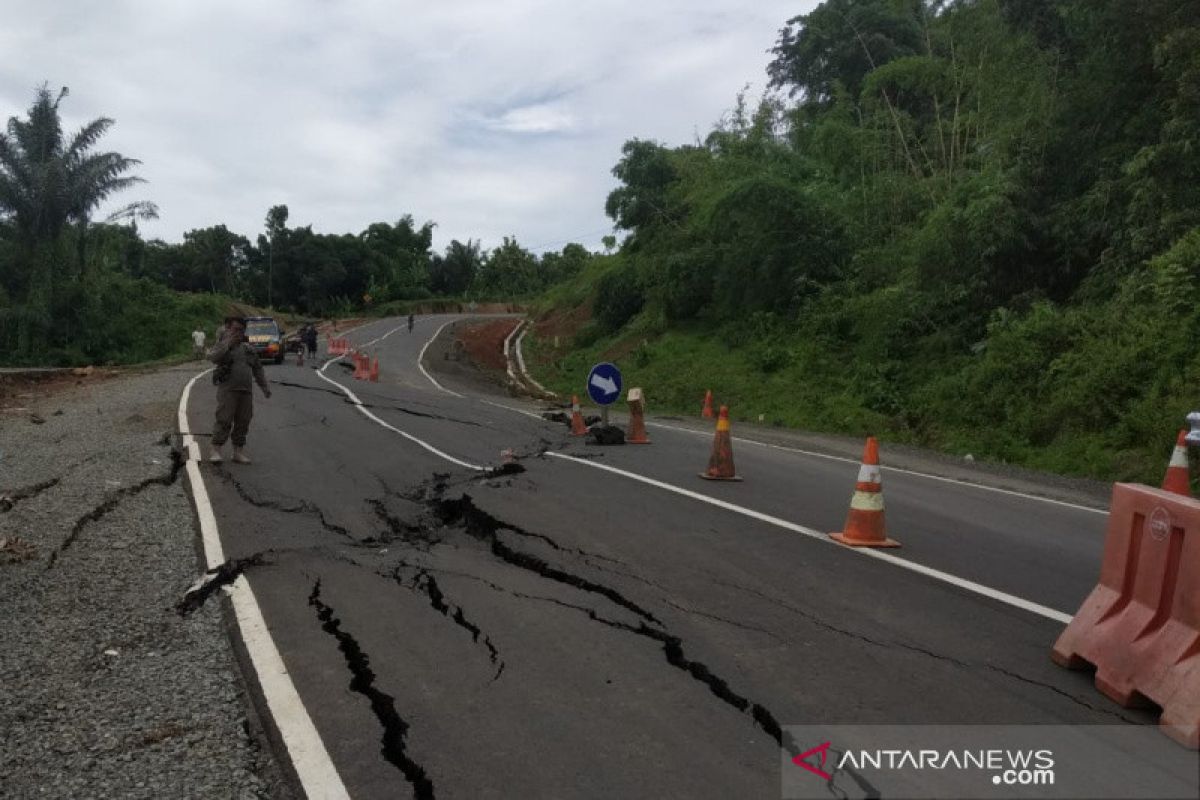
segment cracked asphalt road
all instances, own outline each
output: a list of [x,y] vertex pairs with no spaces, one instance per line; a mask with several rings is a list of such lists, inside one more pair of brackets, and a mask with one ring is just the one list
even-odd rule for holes
[[[792,724],[911,723],[1148,724],[1152,714],[1117,708],[1094,691],[1090,676],[1054,667],[1048,652],[1062,624],[932,579],[713,506],[541,453],[547,450],[580,455],[821,530],[841,527],[857,466],[779,450],[741,446],[735,455],[745,484],[710,485],[696,479],[710,448],[703,438],[652,426],[653,447],[604,449],[570,438],[563,426],[499,408],[497,402],[537,415],[541,407],[508,398],[456,370],[441,372],[440,349],[433,346],[426,364],[459,398],[439,390],[417,370],[417,353],[446,317],[428,317],[378,343],[382,382],[361,384],[333,365],[324,374],[355,392],[375,416],[464,462],[497,467],[506,448],[524,455],[518,468],[484,474],[454,465],[365,417],[311,368],[273,367],[274,398],[257,404],[248,450],[254,465],[202,465],[230,566],[223,579],[247,576],[293,681],[353,797],[779,797],[779,746],[795,750],[782,727]],[[889,530],[906,545],[897,555],[1071,614],[1096,582],[1103,540],[1103,515],[910,475],[886,474]],[[210,430],[214,399],[211,387],[198,383],[188,410],[191,431]],[[373,341],[402,323],[385,319],[349,334],[355,344]]]

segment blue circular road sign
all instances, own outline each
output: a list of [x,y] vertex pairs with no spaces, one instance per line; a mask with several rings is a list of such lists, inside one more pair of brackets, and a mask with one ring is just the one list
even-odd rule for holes
[[604,406],[616,402],[620,397],[622,386],[622,375],[615,365],[605,362],[594,366],[588,376],[587,389],[589,396],[596,404]]

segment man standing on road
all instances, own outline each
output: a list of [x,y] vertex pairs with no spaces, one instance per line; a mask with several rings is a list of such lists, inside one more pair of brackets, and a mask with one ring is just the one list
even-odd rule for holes
[[407,325],[408,323],[408,332],[411,334],[414,328],[414,320],[415,322],[414,314],[410,313],[408,316]]
[[318,338],[317,328],[315,324],[310,324],[304,332],[302,345],[307,349],[310,360],[315,360],[317,356]]
[[197,326],[191,335],[193,343],[193,357],[199,359],[203,359],[205,355],[206,334]]
[[217,387],[216,423],[213,431],[211,461],[218,464],[223,460],[221,449],[231,432],[234,447],[233,462],[240,464],[252,463],[243,451],[253,411],[252,382],[257,382],[266,398],[271,398],[271,393],[262,366],[257,355],[247,343],[245,335],[246,320],[236,317],[227,318],[223,335],[208,357],[216,366],[213,379]]

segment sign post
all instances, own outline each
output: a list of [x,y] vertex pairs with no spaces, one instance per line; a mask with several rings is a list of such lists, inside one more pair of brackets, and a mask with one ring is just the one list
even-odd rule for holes
[[589,374],[587,385],[588,394],[592,401],[601,407],[602,424],[607,427],[609,423],[609,406],[620,398],[622,383],[622,375],[616,366],[607,362],[594,365]]

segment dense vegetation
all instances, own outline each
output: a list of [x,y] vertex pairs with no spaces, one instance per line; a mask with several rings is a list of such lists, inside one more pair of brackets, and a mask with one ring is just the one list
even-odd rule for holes
[[[576,336],[574,354],[543,339],[535,345],[562,385],[573,384],[587,359],[616,355],[659,404],[693,410],[708,384],[745,417],[855,433],[867,432],[1056,469],[1102,476],[1158,478],[1184,413],[1200,405],[1200,317],[1195,300],[1200,279],[1200,2],[1196,0],[828,0],[781,29],[769,68],[771,91],[759,104],[743,100],[704,140],[676,148],[638,139],[626,142],[606,211],[627,234],[617,255],[595,264],[574,285],[589,291],[593,321]],[[561,320],[564,304],[584,293],[565,288],[550,296]]]
[[417,225],[409,214],[394,223],[376,222],[359,234],[316,234],[310,226],[288,227],[289,209],[281,204],[268,210],[263,231],[253,242],[223,225],[188,231],[179,244],[141,238],[136,221],[158,216],[155,204],[143,201],[128,204],[99,223],[91,218],[103,201],[142,182],[130,172],[140,163],[120,154],[93,150],[114,121],[102,117],[71,136],[64,135],[58,111],[66,89],[55,97],[45,88],[38,91],[26,119],[12,118],[0,138],[0,364],[130,363],[188,351],[188,333],[198,324],[205,330],[235,302],[319,317],[369,308],[402,310],[402,302],[442,297],[514,299],[534,294],[579,272],[592,256],[582,245],[569,244],[560,251],[534,255],[509,237],[488,253],[476,241],[452,241],[443,254],[432,252],[434,222]]

